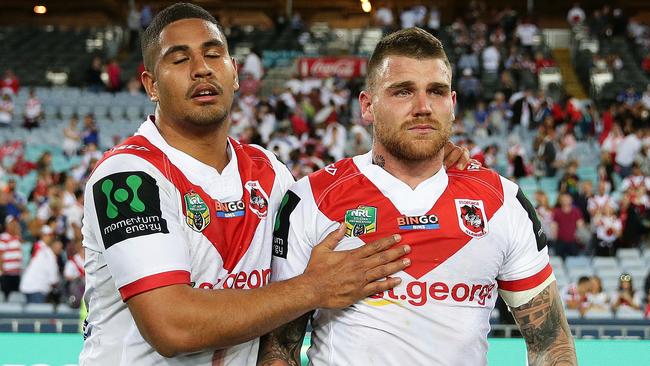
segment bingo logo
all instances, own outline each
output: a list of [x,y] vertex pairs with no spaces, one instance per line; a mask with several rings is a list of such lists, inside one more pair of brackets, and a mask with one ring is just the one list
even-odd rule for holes
[[222,203],[215,200],[216,212],[216,216],[220,218],[230,218],[244,216],[245,212],[245,205],[243,200],[234,201]]
[[401,230],[428,230],[439,229],[440,227],[437,215],[423,215],[421,216],[402,216],[397,218],[397,224]]

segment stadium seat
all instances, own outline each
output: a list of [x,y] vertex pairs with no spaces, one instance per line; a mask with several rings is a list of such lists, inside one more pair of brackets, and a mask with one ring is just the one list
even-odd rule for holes
[[566,309],[565,307],[565,314],[567,318],[567,319],[571,320],[580,319],[581,317],[579,310],[575,309]]
[[641,252],[638,248],[621,248],[616,251],[616,257],[621,260],[626,259],[633,259],[640,258],[642,257]]
[[585,256],[568,256],[565,260],[565,264],[567,268],[569,270],[574,267],[590,267],[591,265],[590,260],[591,259]]
[[18,303],[12,303],[6,302],[8,303],[0,303],[0,314],[8,314],[13,313],[11,314],[22,313],[23,311],[23,305]]
[[594,257],[592,261],[592,264],[596,270],[597,271],[601,270],[602,269],[617,269],[618,271],[618,263],[615,257]]
[[80,312],[78,311],[80,310],[71,308],[69,305],[65,304],[59,304],[56,308],[56,313],[59,314],[74,314]]
[[7,301],[7,303],[21,304],[20,305],[27,303],[26,302],[26,297],[23,293],[17,292],[13,292],[9,294]]
[[48,303],[29,303],[24,306],[24,313],[27,314],[36,314],[40,315],[47,314],[53,314],[55,309],[54,304]]
[[611,312],[607,311],[587,311],[584,316],[584,319],[588,319],[607,320],[612,319],[615,317],[614,316]]
[[640,311],[628,308],[619,308],[615,316],[616,319],[635,320],[640,320],[644,319],[644,314]]

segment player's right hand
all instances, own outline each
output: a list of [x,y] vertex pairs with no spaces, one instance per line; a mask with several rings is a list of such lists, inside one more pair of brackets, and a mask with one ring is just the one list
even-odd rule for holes
[[367,244],[351,250],[335,251],[336,247],[345,234],[345,228],[342,224],[338,230],[331,233],[313,249],[308,265],[303,275],[316,292],[316,297],[319,308],[345,308],[368,296],[383,292],[400,284],[402,279],[389,277],[390,275],[400,271],[410,265],[410,259],[402,257],[411,251],[408,245],[393,246],[401,240],[400,236],[396,234]]

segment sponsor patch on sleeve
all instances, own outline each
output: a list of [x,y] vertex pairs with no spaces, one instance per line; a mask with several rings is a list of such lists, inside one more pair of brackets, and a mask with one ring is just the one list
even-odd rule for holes
[[538,217],[535,209],[525,195],[521,189],[519,189],[516,196],[519,202],[527,212],[528,216],[531,221],[533,225],[533,229],[536,240],[538,251],[540,251],[546,246],[547,242],[547,238],[541,226],[541,223]]
[[289,190],[282,199],[281,205],[276,217],[274,225],[273,238],[273,256],[284,258],[287,259],[288,243],[288,236],[290,225],[290,216],[298,204],[300,199],[295,193]]
[[105,249],[109,248],[113,245],[130,238],[159,233],[169,233],[166,220],[162,216],[159,189],[154,178],[144,172],[138,171],[116,173],[103,178],[93,185],[93,194],[96,212]]

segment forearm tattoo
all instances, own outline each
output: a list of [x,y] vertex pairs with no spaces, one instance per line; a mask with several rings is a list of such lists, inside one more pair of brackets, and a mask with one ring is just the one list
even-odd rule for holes
[[574,342],[568,323],[564,314],[563,306],[555,284],[551,284],[529,302],[517,308],[511,310],[525,340],[528,351],[529,366],[546,365],[577,365]]
[[307,324],[310,314],[307,314],[302,317],[297,319],[274,331],[262,337],[260,341],[260,348],[258,360],[258,366],[301,366],[300,352]]

